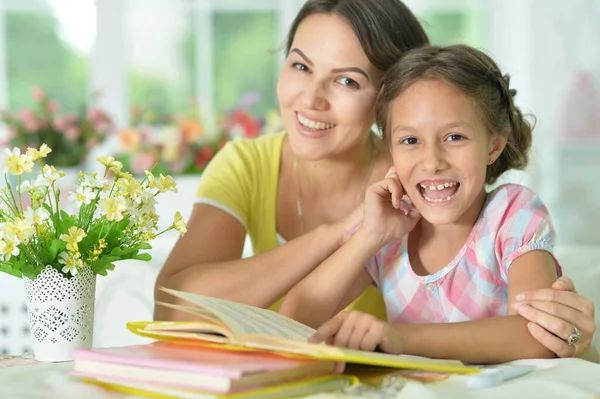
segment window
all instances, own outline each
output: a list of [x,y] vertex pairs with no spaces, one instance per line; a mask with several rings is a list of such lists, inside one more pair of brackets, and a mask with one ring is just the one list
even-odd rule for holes
[[44,89],[48,95],[56,99],[62,111],[77,111],[85,104],[87,87],[90,70],[90,56],[93,46],[95,34],[95,8],[93,0],[82,0],[74,4],[59,0],[54,0],[46,3],[24,1],[14,4],[9,2],[5,5],[4,20],[4,46],[6,59],[5,63],[7,108],[15,111],[32,105],[31,95],[32,88],[38,86]]

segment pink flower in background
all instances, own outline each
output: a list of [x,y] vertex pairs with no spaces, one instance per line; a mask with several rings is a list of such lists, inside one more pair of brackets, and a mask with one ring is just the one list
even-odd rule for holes
[[71,140],[75,140],[79,139],[81,135],[80,130],[76,127],[69,127],[69,128],[65,130],[65,136]]
[[95,148],[99,143],[98,139],[94,139],[96,138],[92,139],[91,139],[86,142],[86,147],[89,149]]
[[59,107],[59,103],[57,101],[53,100],[51,102],[50,100],[47,107],[48,111],[52,114],[54,114],[58,111]]
[[89,108],[87,112],[87,117],[90,121],[94,122],[102,118],[103,116],[102,112],[96,108]]
[[66,117],[62,116],[57,116],[53,121],[53,128],[58,131],[62,131],[66,129],[70,124]]
[[96,131],[104,133],[108,131],[109,130],[111,125],[106,121],[102,120],[100,121],[96,121],[93,126]]
[[75,124],[77,121],[77,116],[75,113],[71,112],[65,115],[65,117],[64,117],[67,124]]
[[40,87],[37,87],[37,86],[32,89],[32,96],[35,101],[40,102],[44,100],[45,98],[45,94],[44,90]]
[[137,154],[132,157],[132,162],[131,169],[133,173],[139,174],[144,173],[144,170],[151,170],[158,160],[156,155],[153,153],[147,152],[143,153]]

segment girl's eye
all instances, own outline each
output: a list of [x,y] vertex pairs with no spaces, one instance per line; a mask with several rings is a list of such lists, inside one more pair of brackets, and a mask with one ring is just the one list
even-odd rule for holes
[[401,141],[401,144],[411,145],[415,145],[418,144],[418,139],[414,137],[407,137]]
[[459,134],[450,134],[447,138],[447,140],[452,141],[459,141],[465,139],[465,137]]
[[301,71],[307,71],[309,70],[308,67],[303,64],[298,62],[294,62],[293,64],[292,62],[292,67]]
[[339,79],[338,78],[337,82],[344,86],[349,87],[358,88],[356,89],[360,88],[359,84],[354,80],[346,77],[343,77]]

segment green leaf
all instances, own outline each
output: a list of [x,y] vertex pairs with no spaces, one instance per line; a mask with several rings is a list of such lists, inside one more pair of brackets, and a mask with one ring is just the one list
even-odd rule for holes
[[56,259],[59,252],[66,248],[66,242],[60,239],[56,238],[51,241],[50,246],[46,247],[43,254],[43,259],[44,265],[49,264],[54,264]]
[[99,239],[99,232],[97,231],[90,231],[87,235],[79,244],[79,250],[81,254],[86,253],[89,249],[89,248],[98,243]]
[[8,263],[0,263],[0,272],[3,272],[16,277],[18,278],[22,278],[23,274],[20,270],[20,269],[14,267],[12,264]]
[[149,253],[140,253],[142,254],[138,254],[132,257],[131,259],[134,259],[144,261],[149,261],[153,258],[152,257]]
[[34,279],[37,277],[37,274],[33,266],[29,263],[25,263],[22,267],[21,270],[24,276],[28,278],[33,280]]
[[133,247],[133,249],[138,250],[147,250],[152,249],[152,247],[149,243],[145,242],[142,242]]

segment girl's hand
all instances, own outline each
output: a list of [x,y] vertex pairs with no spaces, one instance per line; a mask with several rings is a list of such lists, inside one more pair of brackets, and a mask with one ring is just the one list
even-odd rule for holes
[[395,328],[391,325],[371,315],[360,312],[355,311],[351,312],[342,312],[323,324],[308,342],[326,342],[327,344],[361,350],[372,351],[379,349],[387,353],[398,354],[402,353],[402,342],[399,330]]
[[414,228],[421,216],[420,214],[405,195],[405,193],[393,166],[388,172],[385,179],[370,186],[366,191],[365,198],[363,222],[361,228],[365,230],[368,234],[381,240],[382,243],[386,243],[392,240],[399,238],[408,233]]
[[[571,279],[567,277],[561,277],[553,284],[551,289],[542,289],[526,292],[518,295],[514,304],[515,308],[521,316],[531,321],[528,328],[533,337],[560,357],[577,357],[581,356],[592,340],[596,327],[594,319],[595,310],[594,305],[591,301],[577,293]],[[580,341],[573,345],[569,345],[567,341],[570,335],[575,332],[575,326],[579,332]]]

